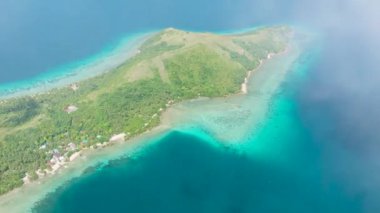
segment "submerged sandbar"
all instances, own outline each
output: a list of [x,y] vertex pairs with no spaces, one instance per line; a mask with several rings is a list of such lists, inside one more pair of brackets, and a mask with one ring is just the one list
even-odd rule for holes
[[[21,209],[25,210],[52,190],[73,177],[78,176],[89,166],[118,156],[132,151],[148,141],[145,137],[153,138],[171,129],[180,129],[187,128],[192,125],[197,126],[214,136],[220,137],[226,141],[241,141],[246,135],[248,130],[257,124],[264,116],[270,100],[284,78],[291,65],[301,53],[301,49],[285,45],[277,51],[278,55],[274,56],[262,65],[250,63],[239,58],[234,60],[243,60],[232,63],[240,63],[240,67],[245,69],[236,84],[231,84],[232,88],[237,88],[231,92],[219,93],[214,94],[204,88],[189,94],[188,99],[192,99],[204,95],[200,93],[208,94],[209,97],[228,96],[224,98],[215,98],[204,100],[198,100],[180,103],[184,98],[176,100],[170,99],[156,112],[149,116],[149,120],[158,119],[151,123],[141,123],[144,128],[134,133],[135,136],[150,129],[150,133],[136,138],[132,142],[119,144],[122,149],[113,149],[118,145],[109,147],[93,152],[89,152],[72,164],[71,163],[55,177],[43,179],[16,190],[0,198],[0,208],[12,209],[16,212]],[[173,80],[173,74],[163,72],[160,62],[169,63],[164,66],[178,66],[177,62],[172,64],[164,60],[178,55],[190,59],[195,56],[185,54],[190,48],[185,48],[179,44],[188,40],[177,40],[164,34],[160,36],[166,43],[158,43],[160,48],[164,48],[165,58],[153,58],[149,63],[157,66],[157,72],[153,71],[153,77],[147,70],[144,63],[126,64],[126,68],[133,71],[135,66],[144,71],[144,75],[138,75],[137,79],[145,81],[159,76],[165,82]],[[255,70],[249,77],[248,85],[248,95],[230,95],[240,93],[241,85],[249,72]],[[217,55],[207,53],[206,57],[217,57],[226,53],[232,53],[221,48],[216,51]],[[180,31],[169,30],[170,34],[179,35],[187,35]],[[277,52],[266,52],[258,62],[268,58],[268,54]],[[136,80],[136,76],[129,73],[126,78],[134,78],[130,85]],[[205,34],[210,41],[214,41],[214,35]],[[195,35],[189,34],[186,38],[191,41]],[[162,115],[161,125],[157,127],[157,122]],[[229,37],[222,37],[221,42],[225,42]],[[87,97],[94,98],[94,93],[89,93]],[[168,45],[169,41],[174,42],[175,47]],[[246,50],[242,48],[240,53],[244,55]],[[158,41],[149,41],[156,45]],[[153,53],[157,54],[157,49],[153,49]],[[179,104],[173,106],[173,102],[179,102]],[[249,36],[253,34],[244,34],[241,36]],[[125,67],[121,66],[116,73]],[[160,110],[166,108],[170,109],[168,111]],[[198,43],[193,43],[197,49]],[[179,51],[173,55],[173,50]],[[233,70],[235,65],[229,65]],[[195,52],[200,55],[204,52]],[[22,205],[14,205],[20,202]],[[100,96],[96,93],[95,98]],[[86,159],[84,164],[83,159]]]

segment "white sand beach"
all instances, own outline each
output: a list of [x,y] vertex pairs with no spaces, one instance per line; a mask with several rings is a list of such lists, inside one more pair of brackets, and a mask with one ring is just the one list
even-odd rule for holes
[[239,94],[223,98],[217,98],[213,99],[205,98],[201,98],[176,104],[172,106],[162,114],[161,120],[161,124],[157,127],[137,137],[130,139],[125,142],[116,142],[111,145],[101,149],[88,149],[75,156],[72,161],[57,171],[56,175],[48,175],[2,196],[0,196],[0,212],[24,212],[48,194],[64,183],[75,177],[79,176],[89,167],[137,152],[146,145],[158,140],[167,132],[174,129],[179,130],[194,126],[200,127],[213,136],[224,141],[234,143],[243,141],[246,136],[264,119],[268,110],[271,99],[278,89],[295,60],[300,56],[302,49],[295,44],[285,52],[277,55],[272,55],[270,60],[266,60],[258,69],[248,73],[245,81],[247,92],[246,94]]

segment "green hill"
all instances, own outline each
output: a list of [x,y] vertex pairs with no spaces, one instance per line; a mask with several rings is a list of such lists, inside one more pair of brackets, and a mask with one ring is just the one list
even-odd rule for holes
[[194,33],[171,29],[167,29],[152,36],[140,47],[139,53],[117,68],[102,75],[77,83],[79,88],[65,88],[55,89],[43,94],[0,101],[0,194],[4,193],[23,184],[22,178],[28,173],[32,179],[36,178],[35,171],[39,169],[50,169],[49,161],[52,157],[54,148],[68,157],[72,152],[66,150],[69,143],[74,143],[79,148],[88,147],[100,142],[108,141],[113,134],[126,133],[128,137],[132,137],[158,125],[160,121],[160,113],[172,103],[201,96],[213,97],[224,96],[240,92],[241,85],[248,71],[256,68],[261,60],[266,59],[268,54],[283,51],[286,47],[292,31],[288,28],[281,26],[261,29],[246,33],[235,35],[218,35],[207,33]]

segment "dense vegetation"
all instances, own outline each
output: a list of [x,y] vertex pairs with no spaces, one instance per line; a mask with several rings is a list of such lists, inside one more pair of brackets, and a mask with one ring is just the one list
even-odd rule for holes
[[246,74],[246,70],[237,64],[226,61],[221,56],[204,46],[200,45],[194,47],[189,51],[182,54],[179,54],[170,59],[165,61],[166,69],[168,72],[172,83],[177,86],[180,86],[180,97],[191,98],[199,95],[208,97],[212,97],[235,93],[240,89],[240,85]]
[[[31,179],[37,178],[35,171],[39,169],[50,169],[48,162],[52,156],[52,150],[56,150],[69,156],[73,152],[66,152],[68,143],[74,143],[79,147],[88,147],[97,143],[107,141],[113,134],[124,133],[131,137],[143,132],[159,124],[159,115],[170,103],[202,96],[212,97],[229,95],[240,91],[240,86],[248,70],[252,70],[258,66],[259,60],[266,58],[267,54],[283,50],[287,41],[287,29],[282,27],[264,29],[248,34],[226,37],[222,36],[210,38],[209,34],[195,34],[174,30],[167,30],[157,34],[146,41],[140,48],[140,53],[112,71],[97,77],[80,82],[78,91],[68,88],[55,89],[44,94],[0,101],[0,194],[4,193],[23,184],[22,178],[28,173]],[[78,110],[68,114],[65,109],[71,105],[75,105]],[[136,80],[130,80],[127,76],[141,76]],[[239,49],[245,49],[246,54],[238,53]],[[163,76],[167,74],[169,81],[163,80]]]

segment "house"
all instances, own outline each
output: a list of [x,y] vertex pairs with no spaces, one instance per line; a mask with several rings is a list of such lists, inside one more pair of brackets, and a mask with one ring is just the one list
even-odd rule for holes
[[69,143],[67,149],[69,151],[73,151],[77,149],[77,148],[76,144],[72,143]]
[[50,163],[55,164],[60,162],[60,155],[56,154],[53,154],[52,159],[51,157]]
[[77,91],[79,88],[78,84],[71,84],[70,87],[73,91]]
[[64,111],[68,113],[69,114],[74,112],[78,110],[78,107],[77,107],[73,105],[68,105],[70,106],[65,107]]
[[47,146],[46,143],[42,145],[38,148],[41,150],[46,149]]
[[50,163],[55,164],[62,162],[65,160],[64,157],[60,154],[59,150],[55,149],[53,151],[52,157],[50,161]]

